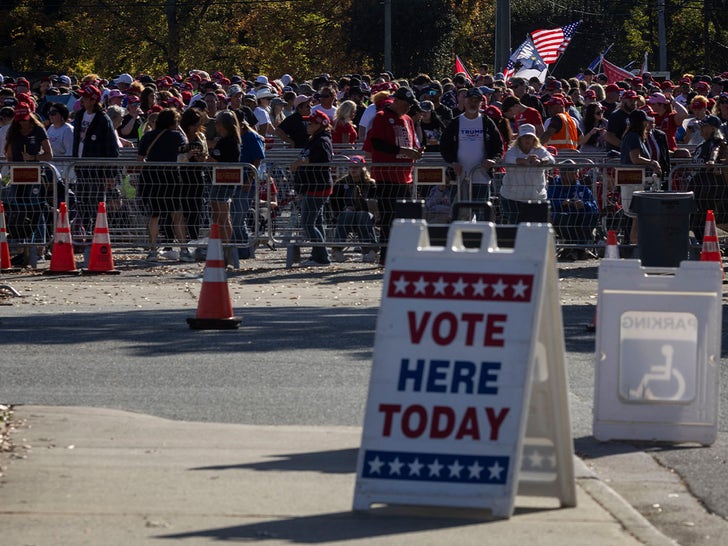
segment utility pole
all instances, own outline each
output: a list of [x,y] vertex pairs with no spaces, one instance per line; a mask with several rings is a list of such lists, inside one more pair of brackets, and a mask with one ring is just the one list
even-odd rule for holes
[[504,71],[510,55],[510,44],[511,40],[510,23],[510,0],[496,0],[495,31],[495,51],[494,72]]
[[384,68],[387,72],[392,70],[392,36],[391,31],[392,17],[391,8],[392,0],[384,0]]
[[657,0],[658,30],[659,58],[659,70],[663,72],[667,71],[667,50],[666,52],[667,44],[666,36],[665,15],[665,0]]

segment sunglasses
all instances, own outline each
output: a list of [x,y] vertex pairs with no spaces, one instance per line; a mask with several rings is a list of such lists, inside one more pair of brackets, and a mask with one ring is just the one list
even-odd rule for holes
[[57,110],[50,110],[49,113],[49,115],[55,115],[59,113]]
[[320,95],[320,98],[332,98],[333,96],[334,95],[327,94],[325,95]]

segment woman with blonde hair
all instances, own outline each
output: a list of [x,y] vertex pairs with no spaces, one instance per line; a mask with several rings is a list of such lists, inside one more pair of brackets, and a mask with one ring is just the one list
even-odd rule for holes
[[353,122],[357,107],[355,103],[350,100],[346,100],[340,104],[335,113],[332,134],[332,140],[333,144],[355,144],[358,135]]
[[547,196],[546,188],[547,184],[546,171],[544,167],[555,163],[554,157],[544,148],[536,134],[535,126],[529,124],[522,124],[518,130],[518,136],[504,156],[504,163],[517,166],[514,168],[509,168],[504,176],[500,192],[500,207],[506,223],[511,224],[518,224],[520,204],[528,201],[545,200]]

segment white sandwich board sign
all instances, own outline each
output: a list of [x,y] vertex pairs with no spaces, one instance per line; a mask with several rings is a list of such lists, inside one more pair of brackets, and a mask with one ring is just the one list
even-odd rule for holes
[[596,439],[604,441],[613,439],[713,443],[717,435],[721,325],[722,270],[715,262],[683,261],[679,268],[653,269],[642,267],[639,260],[605,259],[600,263],[597,322],[596,365],[593,432]]
[[[514,249],[498,249],[494,224],[458,222],[451,224],[445,248],[430,246],[425,221],[400,219],[393,226],[376,332],[374,357],[357,471],[354,510],[367,510],[375,503],[480,508],[500,517],[512,516],[516,494],[556,497],[563,506],[574,506],[576,502],[564,356],[563,332],[555,265],[553,235],[548,225],[519,225]],[[480,248],[465,248],[462,238],[465,232],[481,232]]]

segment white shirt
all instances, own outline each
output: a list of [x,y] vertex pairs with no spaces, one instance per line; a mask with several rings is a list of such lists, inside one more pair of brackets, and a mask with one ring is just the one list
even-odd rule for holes
[[47,129],[47,133],[49,141],[54,157],[69,157],[72,155],[73,143],[73,127],[70,123],[65,123],[60,127],[56,127],[52,125]]
[[80,137],[78,153],[78,157],[83,157],[83,152],[85,136],[86,132],[94,118],[96,114],[95,112],[90,114],[84,110],[83,114],[82,125],[82,129]]
[[472,174],[471,183],[476,184],[487,184],[490,179],[487,173],[482,169],[478,168],[484,160],[484,133],[482,116],[479,112],[475,119],[470,119],[463,115],[459,116],[458,155],[458,163],[463,166],[463,171],[466,176]]
[[322,111],[327,114],[331,122],[333,123],[334,118],[337,108],[332,106],[332,107],[328,109],[324,108],[320,103],[312,108],[312,114],[318,110]]
[[265,109],[259,106],[258,105],[253,112],[257,120],[256,129],[267,124],[272,124],[271,121],[269,112]]
[[[507,199],[524,202],[530,200],[541,200],[547,198],[545,169],[541,167],[527,167],[518,165],[511,169],[507,168],[500,191],[500,195]],[[516,164],[518,159],[534,155],[551,164],[556,163],[552,155],[543,147],[531,149],[528,153],[523,153],[516,142],[505,154],[504,163],[509,164]]]
[[6,124],[7,125],[0,126],[0,158],[3,159],[5,158],[6,135],[10,125],[10,123]]
[[371,125],[377,112],[376,105],[374,104],[369,104],[366,108],[361,117],[359,125],[360,128],[364,128],[368,131],[371,127]]

